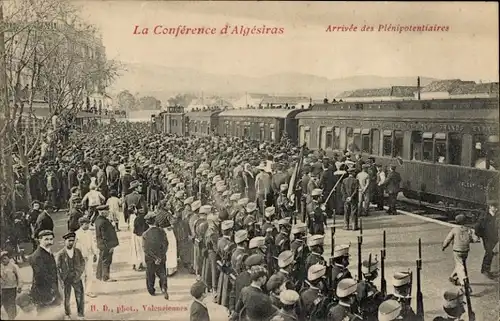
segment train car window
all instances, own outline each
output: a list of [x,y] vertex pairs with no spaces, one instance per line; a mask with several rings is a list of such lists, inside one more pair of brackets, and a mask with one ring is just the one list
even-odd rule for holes
[[260,138],[259,136],[260,141],[265,141],[265,133],[264,129],[263,124],[261,124],[259,134],[260,132]]
[[306,147],[310,147],[310,130],[308,129],[306,129],[304,133],[304,141],[306,145]]
[[347,148],[350,152],[354,152],[351,148],[353,144],[354,138],[353,128],[351,127],[347,127],[346,130],[346,144]]
[[364,129],[362,130],[361,143],[361,151],[364,153],[369,153],[371,152],[370,139],[371,141],[370,133],[370,129]]
[[371,152],[369,152],[373,155],[379,155],[380,153],[380,131],[377,129],[372,129],[371,132]]
[[411,156],[411,160],[415,160],[419,161],[422,160],[422,145],[423,143],[422,132],[418,131],[414,131],[412,132],[411,141],[411,152],[412,152]]
[[440,163],[447,163],[448,161],[446,158],[446,133],[436,133],[434,136],[435,140],[434,145],[434,158],[435,162]]
[[486,159],[487,153],[486,146],[487,136],[482,134],[477,134],[473,136],[473,143],[472,162],[471,166],[473,167],[480,168],[486,168]]
[[357,129],[354,129],[353,137],[353,141],[352,146],[351,148],[352,152],[360,152],[361,150],[362,139],[361,138],[361,129],[359,128],[355,128]]
[[392,157],[402,157],[403,155],[403,147],[404,135],[403,131],[396,130],[394,133],[393,153]]
[[332,128],[331,128],[326,131],[325,136],[326,148],[329,149],[333,149],[333,133]]
[[326,146],[323,145],[325,141],[324,136],[325,138],[326,132],[327,129],[323,126],[320,126],[318,129],[317,133],[318,133],[317,141],[317,145],[318,149],[326,149]]
[[449,133],[448,136],[448,156],[449,160],[448,163],[450,164],[457,165],[461,165],[462,140],[462,135],[458,133]]
[[271,141],[275,141],[275,132],[274,128],[271,128],[270,131]]
[[434,161],[433,156],[434,141],[433,140],[433,133],[431,132],[424,132],[422,136],[423,139],[422,144],[422,159],[423,161],[432,162]]
[[393,135],[392,131],[388,130],[384,130],[383,133],[383,156],[391,156],[392,154],[392,135]]

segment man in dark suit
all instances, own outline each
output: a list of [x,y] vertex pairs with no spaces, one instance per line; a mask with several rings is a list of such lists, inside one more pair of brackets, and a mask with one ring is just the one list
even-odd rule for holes
[[54,223],[52,218],[50,214],[52,212],[53,208],[53,207],[49,202],[45,202],[44,205],[44,209],[42,213],[39,214],[37,218],[35,223],[34,232],[34,237],[38,237],[38,233],[43,230],[47,230],[52,231],[54,230]]
[[134,207],[138,209],[142,208],[144,212],[147,212],[148,210],[147,202],[142,194],[140,194],[141,188],[139,181],[134,181],[130,183],[130,187],[131,193],[125,196],[123,208],[125,220],[127,221],[130,215],[129,210],[130,207]]
[[149,227],[142,235],[143,241],[143,247],[145,256],[146,270],[146,283],[149,294],[153,296],[155,295],[155,280],[158,275],[162,292],[164,292],[164,296],[168,301],[168,287],[166,269],[166,254],[168,247],[168,241],[167,236],[164,230],[156,225],[157,224],[154,212],[150,212],[144,217]]
[[[334,175],[334,171],[331,163],[328,158],[323,158],[323,163],[324,169],[321,175],[320,180],[320,186],[323,190],[323,200],[326,201],[331,191],[335,185],[336,181]],[[331,218],[333,214],[334,206],[334,201],[335,199],[333,194],[328,200],[326,204],[326,213],[329,218]]]
[[210,321],[210,319],[207,307],[203,301],[206,296],[206,287],[203,282],[199,281],[192,285],[190,293],[195,298],[190,308],[190,321]]
[[84,297],[83,284],[81,279],[85,266],[85,261],[81,252],[79,249],[74,247],[76,236],[74,232],[69,232],[62,237],[65,241],[65,246],[57,255],[57,260],[56,258],[58,273],[63,284],[64,294],[64,307],[66,316],[70,317],[71,313],[70,306],[71,290],[73,287],[76,300],[78,318],[84,318]]
[[392,215],[397,215],[396,204],[397,196],[400,190],[401,176],[396,170],[396,166],[391,164],[389,173],[386,180],[382,185],[387,190],[388,194],[388,204],[389,208],[387,212]]
[[494,248],[498,245],[499,238],[500,220],[498,214],[498,201],[494,199],[490,199],[487,201],[488,205],[488,211],[479,221],[476,225],[475,228],[476,235],[482,238],[485,251],[482,263],[481,269],[481,273],[490,279],[494,279],[498,276],[491,273],[491,265],[494,255]]
[[43,230],[38,233],[39,246],[29,258],[29,262],[32,268],[33,272],[31,291],[30,295],[37,308],[37,312],[40,314],[49,307],[59,305],[61,296],[58,286],[58,277],[56,261],[51,251],[51,248],[53,244],[54,235],[51,230]]
[[341,190],[342,198],[344,205],[344,229],[349,230],[351,229],[351,222],[353,226],[353,230],[358,230],[358,213],[359,181],[355,178],[356,168],[349,168],[348,170],[349,176],[341,182]]
[[107,218],[109,214],[107,205],[102,205],[95,208],[99,211],[99,215],[96,219],[95,224],[97,246],[99,250],[99,256],[96,274],[96,278],[105,282],[115,282],[116,280],[110,278],[109,276],[113,253],[114,248],[119,245],[118,239],[115,228]]

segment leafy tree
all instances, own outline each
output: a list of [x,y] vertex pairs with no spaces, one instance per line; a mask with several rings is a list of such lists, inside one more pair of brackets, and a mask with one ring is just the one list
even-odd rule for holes
[[117,97],[117,103],[121,110],[131,110],[135,109],[136,105],[136,99],[128,90],[124,90],[119,93]]

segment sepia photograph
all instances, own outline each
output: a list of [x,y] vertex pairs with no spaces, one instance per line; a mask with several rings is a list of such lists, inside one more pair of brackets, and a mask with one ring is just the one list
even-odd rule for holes
[[0,0],[0,219],[1,320],[318,321],[500,321],[499,192],[500,175],[499,90],[499,4],[493,2],[186,1],[91,0]]

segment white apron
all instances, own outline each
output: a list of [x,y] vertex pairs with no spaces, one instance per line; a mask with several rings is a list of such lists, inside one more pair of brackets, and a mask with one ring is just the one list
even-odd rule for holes
[[136,265],[137,268],[141,264],[145,265],[144,264],[145,254],[144,254],[142,238],[141,236],[136,236],[133,232],[134,221],[137,215],[133,214],[131,215],[130,216],[130,226],[132,227],[130,231],[131,237],[130,250],[130,255],[132,262],[133,265]]
[[169,228],[163,228],[166,233],[168,241],[168,249],[166,255],[166,259],[167,275],[170,276],[177,272],[177,242],[173,230]]

